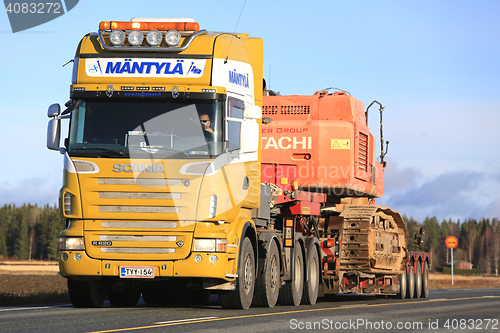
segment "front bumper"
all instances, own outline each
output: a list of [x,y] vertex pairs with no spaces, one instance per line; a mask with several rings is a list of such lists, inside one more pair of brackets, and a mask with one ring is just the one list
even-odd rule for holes
[[[147,261],[106,260],[94,259],[88,256],[85,251],[59,251],[59,264],[60,274],[67,278],[90,277],[115,276],[119,277],[119,266],[150,266],[154,267],[155,273],[155,277],[195,277],[224,279],[228,281],[234,280],[237,268],[236,263],[236,254],[217,252],[191,252],[189,256],[183,260],[169,261]],[[194,257],[199,254],[203,259],[199,262],[195,261]],[[217,256],[217,261],[211,262],[209,259],[211,255]],[[76,260],[75,255],[80,253],[80,259]]]

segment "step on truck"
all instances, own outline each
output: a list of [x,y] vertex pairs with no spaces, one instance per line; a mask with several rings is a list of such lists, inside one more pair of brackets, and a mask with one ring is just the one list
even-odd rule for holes
[[[311,96],[263,96],[263,41],[245,34],[203,31],[193,19],[155,19],[137,18],[130,21],[102,21],[97,32],[86,34],[79,44],[74,58],[69,100],[64,107],[54,103],[48,110],[47,147],[64,155],[63,183],[60,193],[60,213],[67,225],[58,239],[60,272],[67,280],[71,303],[77,307],[101,307],[106,297],[113,306],[134,306],[141,297],[146,304],[205,302],[215,292],[223,308],[248,308],[252,305],[272,307],[276,304],[313,304],[323,294],[354,293],[423,297],[428,295],[428,254],[408,252],[405,223],[397,211],[374,205],[374,200],[382,195],[384,162],[374,161],[373,137],[366,126],[367,112],[361,103],[344,92],[320,91]],[[61,144],[61,122],[66,118],[69,124],[67,136]]]

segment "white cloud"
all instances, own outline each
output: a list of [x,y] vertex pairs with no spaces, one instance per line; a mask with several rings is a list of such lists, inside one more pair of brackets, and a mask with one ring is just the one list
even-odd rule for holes
[[500,177],[496,174],[485,173],[465,170],[445,172],[431,178],[426,178],[415,168],[407,168],[399,169],[396,163],[391,163],[391,169],[386,172],[385,193],[383,197],[377,201],[377,204],[388,206],[408,216],[421,220],[428,216],[435,216],[439,219],[448,218],[457,219],[489,217],[500,217],[500,197],[495,189],[500,186]]
[[5,182],[0,183],[0,205],[11,204],[21,205],[25,203],[36,204],[40,206],[47,204],[51,205],[58,204],[58,197],[61,184],[46,178],[28,177],[17,181],[13,184],[3,181]]

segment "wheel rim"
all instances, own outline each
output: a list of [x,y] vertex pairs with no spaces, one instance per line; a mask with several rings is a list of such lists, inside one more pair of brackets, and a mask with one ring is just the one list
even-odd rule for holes
[[317,259],[314,255],[312,260],[310,264],[311,276],[310,275],[311,289],[313,291],[315,291],[319,283],[318,274],[317,275],[318,269]]
[[273,293],[275,291],[278,284],[278,274],[277,261],[275,256],[273,256],[271,261],[270,272],[270,286]]
[[302,283],[302,278],[301,269],[302,269],[301,265],[301,261],[299,256],[296,256],[295,259],[295,265],[294,280],[294,284],[295,290],[299,290]]
[[252,282],[253,278],[252,265],[252,259],[249,254],[245,257],[244,268],[245,275],[244,278],[244,284],[245,294],[247,294],[248,295],[251,289]]

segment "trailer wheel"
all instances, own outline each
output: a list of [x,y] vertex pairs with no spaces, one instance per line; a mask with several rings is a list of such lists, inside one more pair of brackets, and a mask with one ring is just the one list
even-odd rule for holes
[[413,263],[412,262],[409,266],[407,276],[407,295],[409,299],[412,299],[414,297],[415,285],[415,276]]
[[304,264],[302,252],[300,244],[296,241],[294,251],[294,270],[293,274],[292,281],[287,281],[284,286],[280,289],[278,300],[280,304],[285,305],[299,305],[301,301],[303,292],[304,282]]
[[244,239],[242,246],[240,258],[238,265],[238,276],[236,280],[236,289],[231,291],[223,292],[219,294],[219,299],[222,307],[227,309],[232,308],[239,308],[248,309],[251,305],[254,293],[255,281],[255,258],[252,243],[248,237]]
[[399,275],[400,290],[396,296],[395,298],[401,299],[405,299],[406,297],[408,287],[407,286],[407,276],[406,272],[403,273]]
[[305,263],[305,267],[307,267],[307,279],[304,284],[304,289],[302,303],[314,305],[317,300],[319,289],[320,277],[319,268],[320,270],[318,253],[314,244],[311,241],[307,254],[307,260]]
[[141,296],[141,294],[139,290],[129,288],[124,291],[114,291],[112,286],[108,291],[108,299],[112,306],[119,307],[131,307],[135,306],[138,302]]
[[427,260],[424,264],[424,272],[422,278],[422,297],[424,298],[428,298],[429,292],[429,273]]
[[422,275],[421,266],[420,262],[417,262],[416,270],[415,283],[415,298],[420,298],[422,293]]
[[69,279],[67,280],[68,286],[68,290],[71,302],[74,307],[83,308],[98,308],[102,306],[106,297],[106,288],[102,281],[78,281]]
[[275,242],[272,240],[266,258],[266,264],[263,273],[257,277],[255,287],[254,304],[255,306],[270,307],[274,307],[277,301],[280,287],[280,262],[278,248]]

